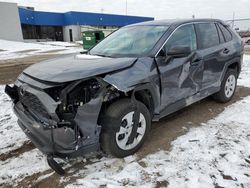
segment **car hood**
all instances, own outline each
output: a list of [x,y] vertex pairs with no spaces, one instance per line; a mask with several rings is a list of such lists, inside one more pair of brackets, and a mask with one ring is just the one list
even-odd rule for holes
[[35,64],[31,66],[24,70],[24,73],[32,77],[36,78],[40,80],[52,82],[56,82],[60,83],[65,82],[82,79],[102,74],[126,68],[132,65],[136,60],[136,58],[112,58],[96,56],[88,55],[84,54],[75,55],[65,56]]

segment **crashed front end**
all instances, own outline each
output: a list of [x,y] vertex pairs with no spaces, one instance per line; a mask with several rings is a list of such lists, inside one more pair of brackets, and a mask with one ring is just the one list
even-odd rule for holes
[[64,158],[68,157],[83,156],[92,152],[98,151],[100,147],[99,138],[101,127],[98,123],[98,119],[101,108],[107,92],[107,84],[100,78],[94,78],[85,80],[75,81],[67,83],[59,83],[43,82],[23,73],[19,77],[13,87],[7,85],[5,89],[6,93],[11,97],[14,103],[14,111],[18,118],[18,124],[38,149],[48,156]]

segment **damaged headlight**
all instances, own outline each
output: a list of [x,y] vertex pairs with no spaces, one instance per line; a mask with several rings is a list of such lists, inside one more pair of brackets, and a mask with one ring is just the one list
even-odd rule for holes
[[70,84],[61,90],[60,93],[56,92],[54,92],[60,100],[61,104],[58,106],[57,113],[60,119],[65,120],[73,119],[75,117],[78,107],[82,106],[90,101],[91,99],[96,97],[101,87],[101,85],[96,79],[92,79],[90,80],[84,81],[80,81],[73,83]]

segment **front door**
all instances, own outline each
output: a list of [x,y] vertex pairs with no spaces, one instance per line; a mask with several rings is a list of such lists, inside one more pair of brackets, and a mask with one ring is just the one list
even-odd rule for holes
[[[161,90],[161,111],[163,111],[170,105],[195,94],[200,91],[203,73],[203,61],[199,57],[199,52],[197,51],[197,47],[196,36],[193,24],[188,24],[180,27],[172,34],[165,45],[162,50],[163,53],[159,53],[158,57],[156,59],[159,69],[162,89]],[[176,46],[185,46],[190,47],[192,52],[189,56],[177,58],[171,57],[166,56],[169,49]]]

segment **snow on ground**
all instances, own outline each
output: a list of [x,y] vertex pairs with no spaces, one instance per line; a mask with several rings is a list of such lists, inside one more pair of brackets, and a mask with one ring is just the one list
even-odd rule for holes
[[49,41],[47,42],[39,42],[39,44],[49,45],[53,46],[57,46],[72,47],[78,47],[79,45],[79,43],[78,45],[76,40],[76,43],[62,42],[58,41]]
[[238,85],[248,87],[250,87],[250,55],[244,55],[243,60],[242,71],[239,77],[238,81]]
[[28,140],[25,135],[20,129],[17,123],[17,119],[12,110],[12,104],[11,100],[4,92],[4,86],[0,86],[0,144],[0,154],[16,149],[23,145],[24,142]]
[[47,170],[49,167],[46,161],[46,157],[37,149],[33,149],[32,151],[26,152],[22,154],[17,158],[11,158],[5,161],[0,161],[1,170],[0,171],[0,185],[3,183],[7,184],[11,184],[15,185],[15,182],[12,181],[18,179],[18,181],[20,181],[24,178],[33,174]]
[[200,127],[191,129],[187,134],[180,137],[172,143],[172,149],[170,152],[162,151],[147,156],[139,161],[126,162],[126,160],[116,159],[104,159],[94,164],[85,166],[86,169],[78,172],[75,176],[79,178],[74,183],[66,187],[98,187],[104,185],[108,187],[121,187],[125,185],[129,186],[146,187],[153,187],[158,182],[168,181],[168,188],[201,188],[228,187],[232,188],[237,187],[250,187],[250,128],[249,124],[250,120],[250,95],[242,100],[230,106],[216,118],[205,123]]
[[74,43],[62,42],[38,42],[34,43],[26,42],[19,42],[3,40],[0,40],[0,60],[12,59],[25,57],[33,55],[36,55],[50,53],[64,54],[69,53],[76,53],[82,51],[83,51],[82,47]]
[[[101,186],[114,187],[130,186],[145,187],[153,187],[157,184],[174,188],[201,188],[228,187],[233,188],[250,187],[250,128],[249,124],[250,120],[250,96],[241,100],[226,108],[220,115],[196,128],[192,128],[186,135],[181,136],[172,142],[172,147],[171,151],[160,151],[145,157],[141,159],[137,159],[136,155],[131,156],[124,159],[108,158],[94,159],[81,170],[72,175],[75,181],[66,186],[70,188],[81,187],[97,187]],[[25,152],[17,157],[10,158],[5,161],[0,161],[0,183],[11,183],[14,185],[25,177],[38,172],[42,172],[48,169],[45,158],[37,149]],[[0,111],[0,152],[3,153],[18,147],[26,140],[26,138],[16,123],[16,119],[11,110],[11,102],[3,91],[4,87],[0,85],[0,102],[1,106]],[[250,88],[248,80],[250,76],[249,66],[250,56],[244,56],[244,63],[241,76],[240,75],[239,84]],[[62,184],[70,180],[62,176],[61,180]]]

